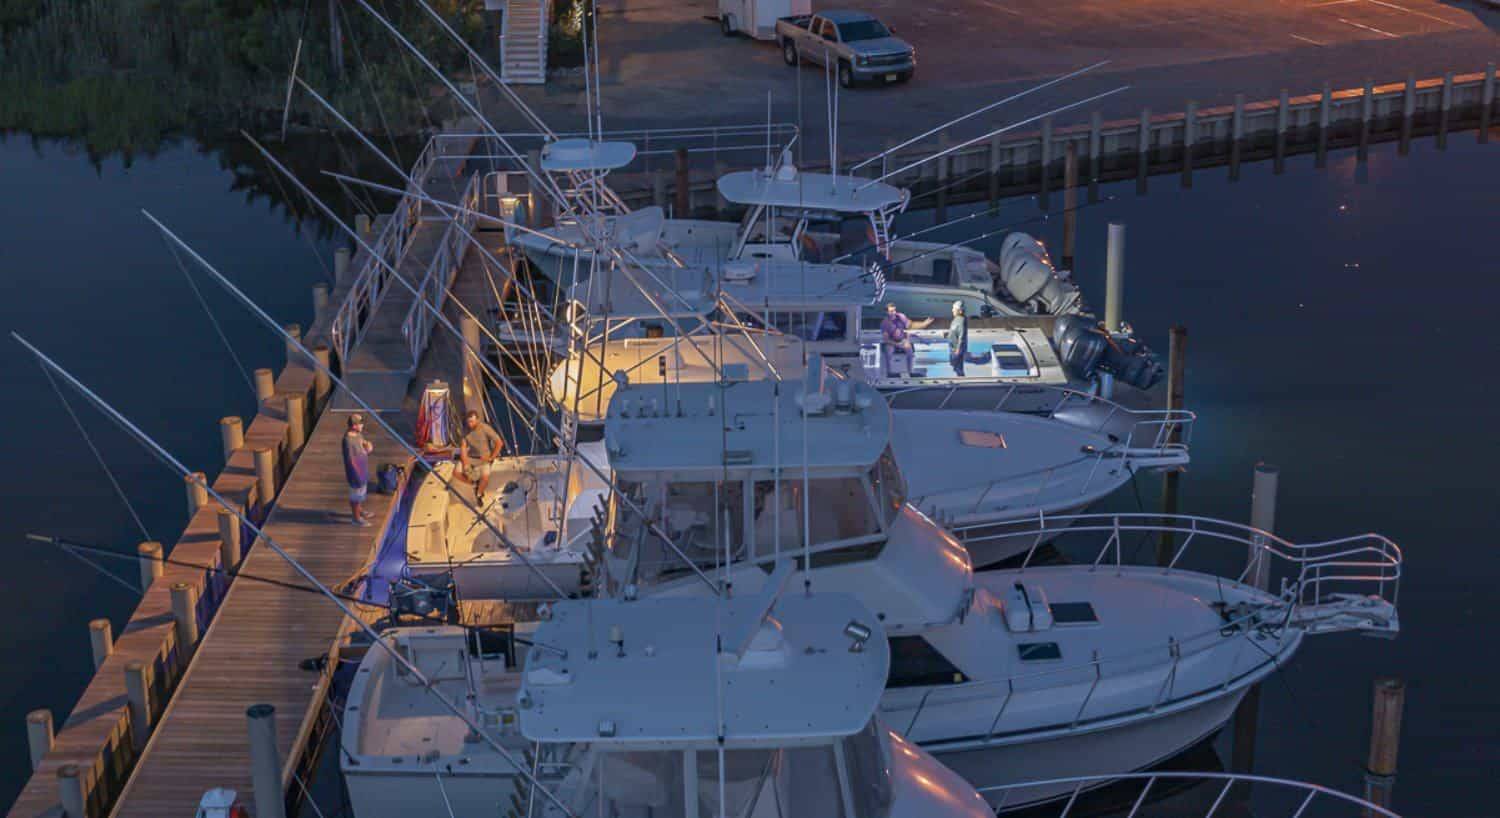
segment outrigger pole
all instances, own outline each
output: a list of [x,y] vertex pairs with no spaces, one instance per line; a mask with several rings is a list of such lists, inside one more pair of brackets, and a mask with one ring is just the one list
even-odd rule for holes
[[[375,644],[380,646],[402,669],[409,673],[453,715],[461,720],[469,729],[516,769],[529,784],[540,789],[548,799],[567,816],[575,818],[574,813],[554,794],[543,785],[497,741],[487,734],[482,725],[467,714],[464,709],[443,695],[418,667],[385,641],[340,598],[279,545],[273,538],[207,483],[201,483],[212,499],[246,526],[304,580],[333,604]],[[141,429],[66,370],[16,332],[10,336],[27,349],[44,368],[58,375],[113,422],[143,445],[159,460],[185,478],[192,475],[192,471]]]

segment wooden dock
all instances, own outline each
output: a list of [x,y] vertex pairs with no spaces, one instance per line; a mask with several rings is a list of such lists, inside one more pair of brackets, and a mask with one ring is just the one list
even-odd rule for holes
[[[235,789],[245,804],[253,806],[246,709],[253,704],[273,704],[285,799],[292,805],[301,799],[319,747],[331,724],[326,706],[331,670],[303,670],[304,661],[334,655],[352,625],[331,602],[317,595],[250,579],[235,581],[224,563],[219,509],[212,502],[196,511],[169,558],[206,568],[167,565],[150,588],[9,813],[12,818],[64,815],[60,787],[75,774],[82,785],[85,818],[190,816],[205,791],[217,787]],[[378,547],[393,510],[393,496],[371,493],[365,507],[377,516],[369,528],[351,525],[340,450],[349,398],[334,395],[305,362],[291,361],[275,382],[275,389],[211,486],[262,522],[264,532],[324,583],[338,588],[361,574]],[[388,282],[354,320],[358,338],[342,363],[352,388],[383,411],[382,417],[410,438],[420,388],[433,378],[462,383],[462,345],[439,327],[414,362],[408,317],[415,299],[404,287]],[[451,242],[447,265],[433,261],[451,233],[446,215],[429,210],[410,225],[409,237],[396,257],[401,276],[434,295],[450,289],[476,310],[491,308],[492,275],[465,243]],[[361,250],[306,336],[307,343],[340,349],[335,328],[343,303],[371,289],[358,278],[372,263]],[[249,576],[302,585],[299,575],[260,539],[245,549],[240,569]],[[184,581],[194,588],[200,635],[195,644],[183,642],[173,612],[170,587]],[[424,190],[455,201],[462,192],[462,165],[437,161],[424,168]],[[407,462],[405,451],[369,420],[365,432],[375,447],[372,464]],[[149,694],[145,711],[131,705],[126,666],[144,662]],[[257,448],[270,449],[275,463],[274,497],[263,495],[256,469]],[[287,423],[288,405],[306,412],[300,423]],[[373,241],[391,220],[381,218],[367,234]],[[450,298],[444,311],[457,325],[458,311]],[[484,242],[497,252],[502,238],[489,233]]]

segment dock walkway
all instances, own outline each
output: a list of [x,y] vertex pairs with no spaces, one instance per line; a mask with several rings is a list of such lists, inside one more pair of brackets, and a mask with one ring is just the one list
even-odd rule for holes
[[[211,503],[197,511],[170,557],[214,568],[207,570],[168,565],[148,592],[9,814],[11,818],[62,816],[58,771],[76,767],[83,782],[86,818],[160,818],[191,815],[204,792],[217,786],[235,789],[247,805],[253,805],[246,708],[257,703],[274,705],[286,797],[295,802],[329,721],[326,707],[330,670],[302,670],[304,662],[333,654],[350,625],[334,605],[316,594],[254,580],[231,581],[219,560],[222,541],[218,509]],[[277,380],[278,397],[268,400],[212,486],[263,521],[263,531],[322,582],[336,588],[359,574],[377,549],[393,510],[392,496],[371,493],[365,507],[376,515],[371,527],[350,523],[340,450],[346,398],[321,393],[311,368],[295,362]],[[389,281],[377,297],[366,303],[343,368],[352,386],[398,430],[412,429],[419,386],[434,378],[461,381],[461,345],[438,328],[416,362],[405,324],[415,298],[406,288]],[[478,311],[490,287],[476,254],[452,239],[448,217],[430,212],[413,225],[396,269],[415,286],[436,270],[431,295],[450,288]],[[176,641],[169,586],[186,580],[199,589],[201,635],[194,644]],[[303,585],[296,571],[259,539],[246,550],[239,570],[255,577]],[[304,338],[312,345],[330,341],[335,311],[361,284],[355,279],[367,254],[361,252]],[[125,664],[142,661],[153,667],[149,714],[133,714],[127,691]],[[300,391],[309,409],[305,445],[289,448],[285,396]],[[271,448],[280,466],[274,502],[259,495],[253,450]],[[375,448],[372,463],[405,462],[405,452],[372,422],[365,431]],[[429,194],[458,197],[462,170],[431,164],[453,179],[423,183]],[[444,311],[457,324],[457,309],[450,299]],[[454,259],[435,264],[445,244]],[[379,220],[372,237],[389,221]]]

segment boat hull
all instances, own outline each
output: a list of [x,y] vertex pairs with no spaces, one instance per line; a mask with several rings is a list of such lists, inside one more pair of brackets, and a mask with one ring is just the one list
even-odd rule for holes
[[[1070,777],[1134,772],[1154,766],[1195,745],[1224,726],[1249,687],[1243,684],[1169,714],[1146,715],[1124,723],[1091,730],[1068,731],[1054,738],[1037,740],[1023,736],[997,739],[992,745],[959,749],[943,749],[952,742],[924,743],[924,748],[983,792],[983,788]],[[1041,785],[1009,790],[1009,794],[983,793],[992,806],[1007,810],[1070,796],[1072,785]]]

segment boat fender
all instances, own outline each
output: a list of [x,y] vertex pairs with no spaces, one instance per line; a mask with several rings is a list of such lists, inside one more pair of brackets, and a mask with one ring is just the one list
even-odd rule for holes
[[1050,629],[1054,622],[1045,591],[1042,587],[1034,584],[1027,584],[1022,586],[1031,612],[1031,630],[1035,632]]
[[1006,589],[1000,604],[1007,629],[1014,633],[1022,633],[1029,632],[1032,628],[1030,607],[1027,603],[1024,588],[1019,582]]

